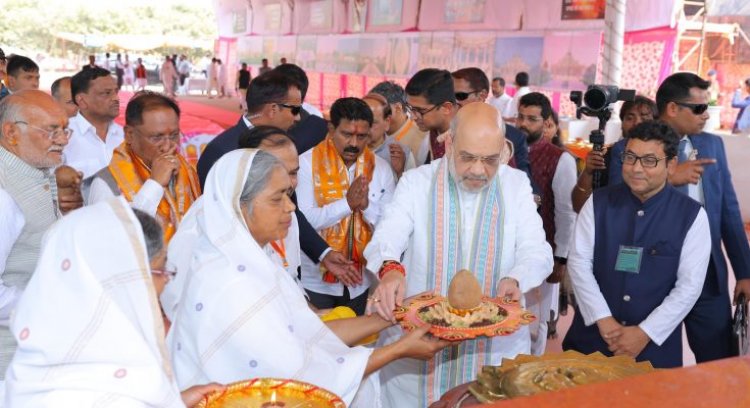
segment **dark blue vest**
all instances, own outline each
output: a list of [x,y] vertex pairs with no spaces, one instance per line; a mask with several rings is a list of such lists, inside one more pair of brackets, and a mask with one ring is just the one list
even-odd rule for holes
[[[675,285],[682,247],[686,236],[700,209],[700,205],[689,197],[676,191],[671,185],[667,184],[664,189],[643,203],[631,193],[627,185],[619,184],[595,190],[593,197],[595,224],[595,238],[593,272],[614,319],[626,326],[638,325],[663,302]],[[563,344],[565,349],[573,349],[586,354],[599,351],[607,355],[612,355],[600,334],[596,325],[585,326],[579,310],[576,310],[573,322]],[[660,347],[651,341],[638,357],[638,361],[648,360],[656,367],[678,367],[682,365],[681,325],[678,326]],[[640,270],[639,274],[615,271],[616,259],[621,245],[643,248]]]

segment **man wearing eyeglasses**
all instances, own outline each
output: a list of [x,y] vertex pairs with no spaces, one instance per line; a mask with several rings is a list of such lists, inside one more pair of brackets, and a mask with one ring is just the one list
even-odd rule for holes
[[563,349],[571,349],[587,354],[599,351],[606,355],[627,355],[639,361],[649,361],[656,368],[680,367],[682,363],[681,323],[701,294],[712,245],[704,238],[710,234],[708,216],[699,203],[680,193],[666,181],[676,171],[679,137],[668,124],[650,121],[636,126],[630,133],[625,150],[621,157],[623,182],[595,190],[592,197],[587,200],[578,217],[568,259],[568,268],[578,302],[573,322],[563,342]]
[[17,301],[35,269],[41,249],[42,238],[47,229],[63,215],[59,206],[54,168],[62,164],[62,152],[70,137],[66,114],[48,94],[36,90],[25,90],[6,96],[0,103],[0,387],[6,370],[17,345],[8,329],[8,319]]
[[[409,80],[405,88],[409,108],[419,129],[430,133],[423,142],[426,146],[428,153],[424,162],[418,162],[417,166],[425,164],[442,157],[445,153],[445,141],[450,132],[450,123],[457,110],[453,82],[449,71],[432,68],[428,68],[419,71]],[[421,148],[416,151],[424,150]]]
[[[113,121],[119,115],[120,103],[116,81],[108,70],[98,67],[92,67],[76,73],[71,79],[71,90],[72,98],[79,109],[78,114],[70,119],[70,127],[73,131],[73,135],[65,151],[65,163],[83,173],[84,180],[89,178],[110,163],[114,149],[122,143],[124,139],[123,127]],[[84,200],[87,195],[89,180],[84,182]]]
[[[741,293],[750,300],[750,250],[731,176],[722,139],[715,135],[702,131],[708,116],[708,89],[711,84],[693,73],[681,72],[666,78],[657,91],[656,100],[659,119],[672,126],[681,138],[678,147],[678,163],[668,182],[705,207],[709,220],[712,249],[703,291],[695,306],[685,320],[687,339],[698,363],[732,356],[731,346],[731,306],[727,264],[722,243],[737,281],[732,297],[736,303]],[[610,166],[610,183],[619,183],[619,178],[612,178],[612,172],[620,168],[620,163],[614,159]]]
[[129,102],[126,109],[125,141],[114,150],[112,160],[108,166],[96,173],[93,178],[87,203],[93,204],[122,194],[136,208],[158,218],[161,222],[165,243],[169,242],[192,203],[200,196],[201,191],[196,172],[177,150],[181,136],[179,124],[180,109],[174,100],[163,95],[150,92],[142,92],[136,94]]
[[[488,95],[490,86],[488,77],[482,70],[476,67],[468,67],[456,71],[451,74],[453,78],[455,94],[456,99],[459,109],[470,103],[479,102],[484,102]],[[505,139],[513,144],[513,155],[508,164],[525,172],[532,181],[532,187],[535,193],[538,193],[538,188],[532,177],[531,167],[529,162],[528,147],[526,138],[518,128],[505,123]]]
[[365,260],[362,254],[385,207],[390,202],[395,186],[395,177],[389,162],[374,154],[368,147],[373,119],[372,109],[362,100],[357,98],[340,98],[331,107],[328,137],[312,149],[300,155],[298,182],[296,190],[300,210],[333,250],[343,254],[353,263],[357,280],[347,280],[346,275],[335,274],[317,265],[306,255],[301,258],[302,283],[312,303],[319,309],[328,309],[340,306],[350,307],[359,315],[364,314],[369,287],[373,279],[364,269]]
[[553,249],[554,257],[554,265],[549,278],[538,287],[531,290],[525,294],[527,308],[539,318],[530,325],[532,340],[532,354],[541,355],[545,351],[548,332],[548,320],[555,320],[558,311],[559,285],[565,274],[569,243],[576,216],[572,206],[571,194],[577,179],[575,158],[543,137],[544,128],[553,120],[551,103],[543,93],[531,92],[520,98],[516,123],[520,131],[525,134],[529,149],[528,154],[531,165],[532,180],[539,190],[540,201],[539,212],[542,218],[547,241]]
[[[428,291],[446,295],[452,278],[460,269],[468,269],[475,275],[485,296],[519,300],[522,293],[539,286],[552,270],[552,252],[545,238],[542,222],[533,199],[529,179],[523,172],[502,164],[503,156],[508,154],[499,112],[487,103],[472,103],[459,110],[454,121],[443,158],[405,173],[400,180],[390,204],[385,207],[383,215],[364,254],[368,270],[378,274],[380,282],[368,302],[368,311],[394,322],[393,310],[407,297]],[[408,360],[381,369],[383,407],[426,407],[449,389],[474,380],[482,365],[500,365],[501,359],[531,352],[528,326],[524,326],[512,335],[464,341],[453,346],[449,353],[439,353],[428,362]],[[379,345],[391,344],[403,333],[396,327],[381,332]]]

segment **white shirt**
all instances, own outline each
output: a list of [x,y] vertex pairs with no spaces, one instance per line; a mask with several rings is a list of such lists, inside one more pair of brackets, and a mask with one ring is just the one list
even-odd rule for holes
[[64,157],[65,163],[79,171],[83,172],[83,179],[90,177],[103,168],[109,165],[113,154],[113,150],[121,144],[124,140],[124,132],[123,127],[112,121],[109,125],[105,141],[104,141],[97,135],[95,127],[79,112],[76,116],[70,119],[69,123],[69,127],[73,132],[69,142],[64,149]]
[[185,59],[181,61],[180,60],[178,67],[178,72],[181,74],[185,75],[189,75],[191,70],[191,66],[190,62],[186,59]]
[[552,182],[552,188],[554,196],[555,248],[554,255],[560,257],[567,258],[570,240],[573,234],[573,230],[577,216],[572,205],[572,192],[577,181],[577,171],[575,159],[571,154],[565,152],[559,159]]
[[506,93],[504,93],[500,96],[496,97],[490,93],[490,94],[486,102],[496,108],[501,115],[503,115],[507,107],[513,98]]
[[[350,216],[352,212],[345,197],[322,207],[318,207],[315,197],[314,191],[312,167],[312,149],[300,155],[300,167],[296,191],[299,207],[313,228],[319,232],[338,223],[342,218]],[[395,179],[389,163],[375,155],[375,165],[369,187],[369,205],[363,213],[365,220],[374,227],[382,215],[384,205],[390,202],[395,188]],[[303,252],[302,257],[302,283],[305,288],[314,292],[336,296],[342,296],[344,287],[341,283],[330,284],[322,281],[319,266],[312,262]],[[351,298],[358,296],[368,289],[372,280],[368,273],[364,273],[362,285],[349,289]],[[356,166],[352,165],[348,170],[349,181],[353,181]]]
[[[0,188],[0,277],[4,272],[7,259],[25,224],[24,215],[13,198],[4,189]],[[0,325],[8,326],[10,313],[17,302],[22,292],[18,288],[11,286],[6,286],[0,278]]]
[[[705,239],[710,236],[709,222],[705,211],[701,208],[686,236],[682,248],[675,286],[657,309],[653,310],[647,318],[638,325],[656,345],[661,345],[681,322],[692,308],[701,293],[706,274],[711,247]],[[586,326],[591,325],[603,318],[613,316],[593,274],[593,263],[595,236],[595,226],[593,204],[593,199],[589,198],[581,210],[576,223],[567,264],[577,301]]]
[[[133,197],[131,205],[134,208],[145,212],[152,216],[156,216],[157,208],[163,197],[164,193],[164,189],[159,183],[152,179],[148,179],[143,184],[139,190]],[[106,182],[99,177],[95,177],[92,181],[88,196],[86,200],[86,205],[90,205],[107,200],[113,197],[121,195],[121,193],[115,194]]]
[[[702,176],[697,184],[687,183],[688,196],[702,205],[706,204],[705,203],[704,195],[702,185]],[[684,153],[688,160],[693,160],[697,156],[698,152],[693,146],[690,140],[687,136],[683,136],[682,140],[683,139],[687,141],[685,145]]]
[[520,99],[525,95],[531,92],[531,88],[525,86],[518,89],[513,98],[511,102],[507,104],[506,108],[502,116],[505,118],[515,118],[518,113],[518,108]]

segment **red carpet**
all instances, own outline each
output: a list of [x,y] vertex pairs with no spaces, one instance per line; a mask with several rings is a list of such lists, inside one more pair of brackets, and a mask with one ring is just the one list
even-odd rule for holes
[[[235,125],[240,117],[238,112],[224,109],[191,101],[181,100],[178,97],[177,101],[181,111],[180,126],[183,136],[181,143],[182,152],[189,161],[195,165],[201,152],[207,143],[217,135],[227,128]],[[125,111],[127,103],[132,96],[133,92],[120,92],[120,115],[115,121],[124,126],[125,118]]]

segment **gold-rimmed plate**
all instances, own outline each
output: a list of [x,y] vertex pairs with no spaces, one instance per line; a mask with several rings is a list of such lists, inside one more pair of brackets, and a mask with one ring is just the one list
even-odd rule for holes
[[346,404],[338,396],[331,392],[315,385],[295,380],[270,378],[257,378],[227,385],[226,390],[222,392],[215,392],[207,395],[196,407],[201,408],[346,408]]
[[497,305],[501,319],[497,322],[466,327],[445,326],[424,320],[420,314],[426,309],[447,301],[443,296],[432,294],[424,294],[411,299],[408,303],[396,308],[394,315],[404,330],[410,331],[417,327],[427,324],[433,324],[430,333],[436,337],[453,341],[458,341],[482,337],[506,336],[516,332],[523,325],[527,325],[537,319],[532,313],[521,308],[518,302],[507,299],[483,297],[481,302],[487,302]]

